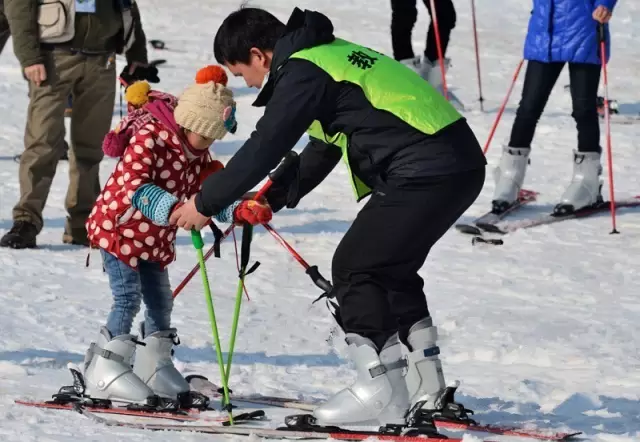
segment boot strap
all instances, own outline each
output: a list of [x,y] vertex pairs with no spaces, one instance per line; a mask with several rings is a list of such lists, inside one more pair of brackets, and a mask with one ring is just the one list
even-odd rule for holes
[[111,352],[113,351],[106,350],[100,347],[96,343],[91,343],[90,346],[89,351],[94,354],[101,356],[101,357],[123,363],[126,361],[121,355]]
[[372,378],[378,377],[390,371],[407,367],[408,363],[404,357],[393,362],[386,364],[381,364],[370,369],[369,368],[369,372]]

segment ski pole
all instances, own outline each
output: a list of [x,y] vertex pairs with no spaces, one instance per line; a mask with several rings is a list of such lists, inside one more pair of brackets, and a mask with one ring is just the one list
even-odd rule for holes
[[247,223],[243,226],[243,230],[241,248],[241,260],[238,285],[237,289],[231,335],[228,354],[226,373],[227,378],[226,380],[227,386],[229,380],[233,355],[234,351],[240,312],[244,285],[245,276],[253,272],[258,267],[259,261],[247,271],[250,255],[250,248],[253,232],[253,226]]
[[435,0],[430,0],[430,5],[432,13],[431,16],[432,22],[433,24],[439,61],[442,79],[443,91],[444,96],[448,101],[448,93],[447,89],[445,69],[444,62],[444,58],[441,43],[437,15],[435,4]]
[[484,108],[483,104],[484,100],[482,92],[481,74],[480,61],[478,39],[477,32],[476,17],[475,0],[471,0],[472,16],[472,22],[474,38],[474,42],[476,57],[476,63],[478,83],[480,108],[482,112],[484,112]]
[[272,226],[268,224],[263,224],[263,227],[292,255],[294,259],[300,263],[316,286],[328,293],[332,290],[332,283],[323,277],[316,265],[310,266],[292,246],[291,247]]
[[606,40],[605,25],[601,23],[599,26],[599,39],[603,74],[604,94],[604,106],[607,148],[608,169],[609,181],[609,187],[610,207],[612,219],[612,230],[609,234],[618,234],[619,232],[616,228],[616,209],[614,193],[613,168],[612,159],[612,148],[610,126],[610,116],[608,92],[608,80],[606,64]]
[[[298,154],[294,151],[290,151],[284,158],[278,167],[273,172],[269,174],[268,180],[256,194],[253,199],[257,200],[263,197],[270,188],[274,182],[281,178],[284,173],[293,163],[298,161]],[[197,263],[189,273],[176,288],[173,293],[173,298],[177,297],[179,294],[198,271],[199,266]],[[215,244],[205,253],[204,260],[207,261],[214,253],[218,244]],[[224,232],[219,242],[223,241],[231,232],[235,227],[232,223]]]
[[202,237],[199,231],[192,229],[191,234],[192,242],[198,254],[199,265],[203,283],[205,297],[206,299],[211,326],[219,368],[221,373],[221,378],[223,385],[223,391],[225,403],[225,407],[229,414],[229,422],[233,426],[233,420],[232,409],[230,405],[228,384],[223,362],[217,323],[212,298],[211,292],[202,250],[204,245]]
[[492,139],[497,128],[499,122],[508,102],[514,86],[516,82],[525,59],[521,59],[517,67],[515,72],[510,86],[499,111],[497,115],[483,150],[483,153],[486,155]]

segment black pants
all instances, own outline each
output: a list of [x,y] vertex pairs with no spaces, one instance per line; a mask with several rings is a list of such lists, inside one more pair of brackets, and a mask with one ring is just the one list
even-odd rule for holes
[[[391,0],[392,13],[391,28],[391,33],[393,53],[396,60],[402,60],[414,57],[412,42],[412,31],[417,19],[418,13],[416,7],[417,0]],[[443,54],[444,57],[449,41],[451,32],[454,28],[456,23],[456,12],[452,0],[435,0],[435,5]],[[433,14],[431,9],[430,0],[423,0],[432,19],[428,30],[424,55],[432,62],[438,60],[438,55],[435,34],[435,29],[433,25]]]
[[410,327],[416,322],[429,315],[423,287],[424,281],[418,274],[431,248],[476,199],[485,183],[485,167],[460,174],[410,181],[403,183],[390,183],[374,193],[358,215],[338,246],[332,262],[332,278],[345,332],[359,334],[370,339],[381,349],[388,338],[398,330],[404,342]]
[[[528,61],[521,100],[512,129],[509,146],[520,148],[529,148],[533,139],[536,126],[547,102],[550,94],[564,66],[564,62],[545,63],[534,61]],[[582,152],[601,152],[599,118],[597,108],[597,94],[600,77],[600,65],[580,63],[569,63],[570,87],[573,106],[572,116],[576,123],[578,134],[578,150]]]

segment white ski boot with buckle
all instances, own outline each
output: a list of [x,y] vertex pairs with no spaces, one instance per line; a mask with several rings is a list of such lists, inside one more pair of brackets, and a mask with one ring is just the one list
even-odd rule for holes
[[190,385],[175,367],[172,358],[174,345],[179,345],[180,342],[175,328],[155,332],[145,337],[144,322],[140,327],[143,339],[137,351],[133,368],[133,373],[137,376],[159,397],[174,400],[179,404],[180,408],[206,408],[209,403],[209,398],[199,393],[190,391]]
[[529,160],[531,148],[516,148],[504,145],[499,165],[494,171],[493,175],[495,183],[495,187],[492,202],[492,208],[497,214],[507,209],[517,201],[520,191],[523,185]]
[[454,401],[454,394],[459,385],[457,381],[450,386],[446,385],[439,356],[440,352],[437,342],[437,328],[433,325],[431,317],[427,317],[412,325],[407,338],[409,353],[407,357],[408,365],[406,380],[411,406],[406,418],[407,426],[416,426],[432,424],[434,419],[438,418],[462,422],[470,420],[467,415],[470,411]]
[[[103,326],[100,330],[99,338],[96,343],[91,344],[85,355],[83,380],[85,389],[82,393],[90,398],[129,403],[144,404],[155,403],[154,393],[132,370],[132,361],[137,345],[136,336],[128,334],[112,337],[108,329]],[[74,378],[78,374],[74,373]]]
[[403,369],[406,365],[406,361],[402,356],[402,346],[396,334],[389,338],[380,352],[372,341],[357,334],[349,333],[346,337],[350,359],[355,365],[357,372],[357,378],[354,384],[340,391],[326,402],[315,409],[313,413],[315,424],[326,426],[349,425],[366,426],[405,425],[405,415],[409,407],[409,399],[406,385],[403,374]]
[[601,158],[601,154],[597,152],[584,152],[574,151],[573,160],[573,176],[571,181],[561,198],[561,202],[554,207],[554,214],[561,215],[569,214],[574,212],[602,202],[603,199],[601,195],[602,181],[600,177],[602,173]]

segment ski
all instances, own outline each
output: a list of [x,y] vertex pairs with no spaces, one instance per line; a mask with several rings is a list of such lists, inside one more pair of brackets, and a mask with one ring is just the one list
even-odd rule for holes
[[455,225],[455,228],[462,233],[474,235],[482,235],[482,229],[479,225],[495,225],[507,216],[529,203],[536,201],[538,193],[530,190],[521,189],[520,193],[517,201],[504,210],[498,211],[494,209],[475,219],[470,223],[460,223]]
[[[175,412],[157,411],[153,411],[130,409],[124,406],[92,406],[87,404],[73,403],[57,403],[53,401],[14,400],[16,404],[32,407],[59,410],[75,411],[76,404],[94,413],[101,414],[119,415],[146,418],[164,419],[182,422],[209,422],[227,425],[230,423],[228,416],[204,416],[200,413],[195,413],[191,410],[179,410]],[[262,419],[266,416],[264,410],[255,410],[250,412],[242,413],[233,416],[234,423],[252,421]]]
[[119,421],[102,417],[86,409],[77,403],[73,409],[96,422],[108,426],[157,431],[194,432],[212,434],[221,434],[245,436],[256,436],[261,438],[278,439],[294,439],[298,440],[305,439],[330,439],[346,441],[358,441],[374,437],[378,439],[399,442],[445,442],[463,442],[463,438],[448,438],[444,437],[428,438],[421,436],[413,436],[372,431],[355,431],[331,428],[324,431],[317,430],[313,431],[296,430],[289,427],[271,428],[252,427],[239,425],[227,426],[164,424],[135,423]]
[[[590,207],[582,209],[572,213],[564,215],[547,214],[534,218],[530,218],[516,221],[506,222],[499,224],[490,224],[479,226],[484,230],[491,233],[503,234],[511,233],[518,230],[534,227],[542,225],[546,225],[568,220],[583,218],[600,213],[606,212],[610,210],[610,202],[605,201]],[[616,209],[621,208],[635,207],[640,206],[640,195],[620,200],[615,202]]]
[[[542,429],[532,429],[515,426],[484,424],[473,422],[459,422],[436,418],[434,421],[437,428],[455,431],[470,431],[509,436],[517,436],[550,441],[562,441],[569,440],[582,432],[558,432]],[[290,398],[274,396],[252,395],[233,395],[232,400],[250,403],[258,405],[297,409],[305,411],[311,411],[322,402],[317,400],[307,401]],[[201,375],[193,375],[186,378],[193,390],[211,397],[221,397],[220,387]]]

